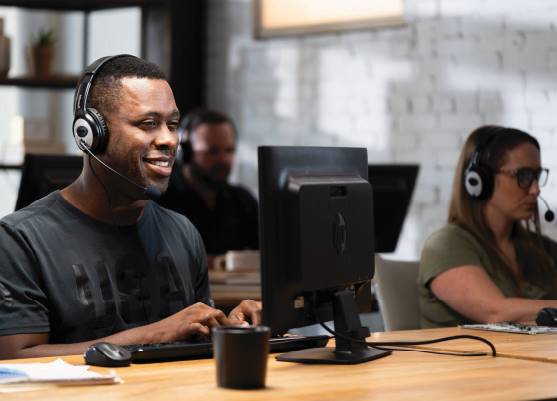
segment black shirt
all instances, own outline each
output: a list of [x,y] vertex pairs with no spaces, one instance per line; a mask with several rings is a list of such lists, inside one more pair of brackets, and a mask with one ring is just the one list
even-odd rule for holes
[[159,202],[163,206],[182,214],[189,218],[193,224],[199,231],[203,239],[207,252],[213,255],[222,254],[230,250],[258,249],[258,205],[256,199],[244,188],[225,183],[218,189],[215,206],[212,210],[183,177],[179,168],[174,168],[168,189]]
[[63,199],[59,192],[54,192],[29,206],[5,217],[0,222],[0,335],[28,333],[50,332],[49,343],[72,343],[103,337],[120,331],[158,321],[198,301],[210,303],[206,257],[201,238],[188,219],[149,201],[136,225],[121,227],[104,224],[84,214]]

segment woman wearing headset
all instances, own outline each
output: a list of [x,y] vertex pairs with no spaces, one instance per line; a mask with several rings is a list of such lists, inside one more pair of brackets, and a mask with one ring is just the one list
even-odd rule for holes
[[418,281],[422,327],[452,326],[466,323],[515,322],[535,320],[538,311],[544,307],[557,307],[557,244],[541,235],[537,201],[541,188],[547,182],[548,170],[541,166],[540,145],[534,137],[520,130],[495,126],[484,126],[473,131],[467,139],[459,158],[455,175],[447,225],[429,237],[422,252]]

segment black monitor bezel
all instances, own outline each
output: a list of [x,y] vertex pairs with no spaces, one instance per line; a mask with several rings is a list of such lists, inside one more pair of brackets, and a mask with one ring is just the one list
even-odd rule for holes
[[395,251],[402,231],[406,216],[410,206],[420,166],[417,164],[370,164],[368,167],[368,179],[372,186],[373,194],[374,223],[375,231],[375,252],[380,253],[389,253]]
[[[46,195],[54,190],[61,189],[74,181],[81,172],[83,164],[83,157],[74,155],[34,154],[29,153],[25,154],[16,204],[15,209],[16,211],[30,204]],[[46,184],[48,190],[42,190],[45,185],[46,175],[53,171],[65,171],[64,177],[57,183]]]

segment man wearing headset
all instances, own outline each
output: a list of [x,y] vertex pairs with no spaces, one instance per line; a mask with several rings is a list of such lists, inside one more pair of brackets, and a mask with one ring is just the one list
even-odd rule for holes
[[161,205],[183,214],[188,217],[200,232],[209,255],[219,255],[231,250],[258,249],[258,205],[254,197],[243,187],[229,184],[228,180],[233,164],[237,138],[236,129],[231,119],[223,113],[205,109],[197,109],[188,113],[181,122],[179,128],[182,138],[182,163],[176,163],[170,181],[168,190],[160,200]]
[[151,201],[166,190],[178,143],[177,128],[179,116],[171,88],[158,67],[133,56],[119,55],[99,59],[85,70],[75,95],[73,132],[77,145],[84,153],[84,166],[80,177],[68,187],[50,194],[27,207],[5,217],[0,222],[0,359],[81,353],[91,344],[100,340],[120,344],[170,342],[196,335],[207,336],[211,327],[249,321],[254,324],[260,323],[260,303],[245,300],[227,316],[210,306],[206,256],[203,243],[196,229],[185,217],[161,207]]

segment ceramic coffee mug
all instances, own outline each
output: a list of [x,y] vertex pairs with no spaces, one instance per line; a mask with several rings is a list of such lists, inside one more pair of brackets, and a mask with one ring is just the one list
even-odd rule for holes
[[221,326],[213,328],[213,344],[214,358],[216,362],[217,385],[224,388],[251,389],[264,388],[265,384],[269,346],[270,329],[265,326]]

